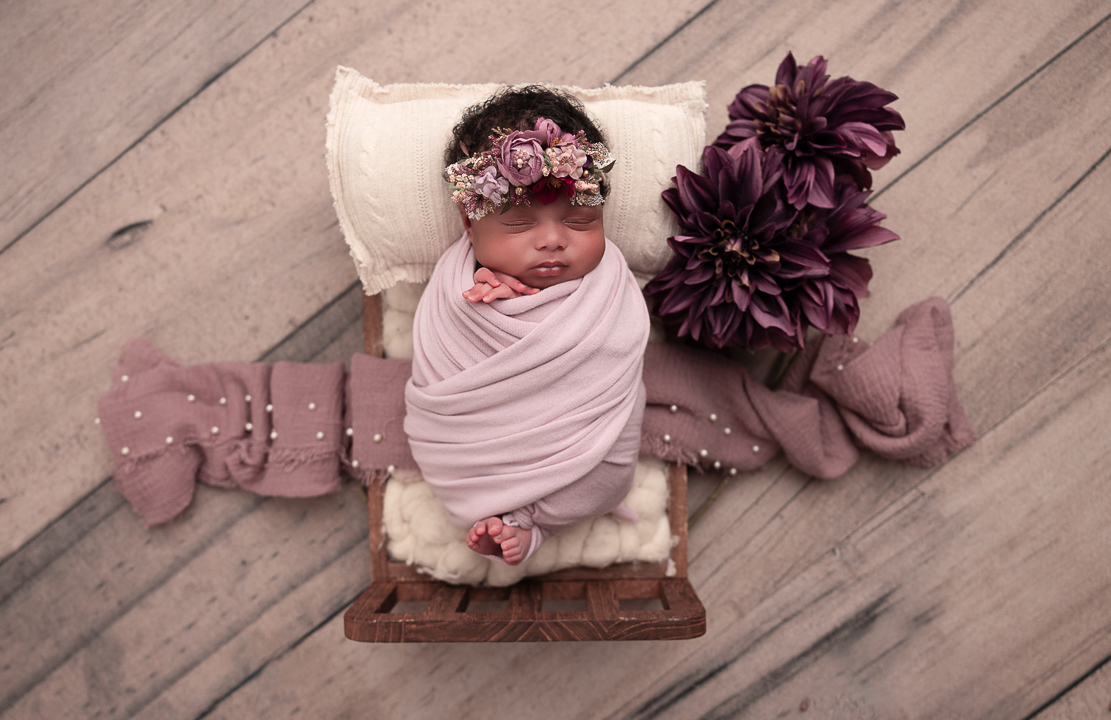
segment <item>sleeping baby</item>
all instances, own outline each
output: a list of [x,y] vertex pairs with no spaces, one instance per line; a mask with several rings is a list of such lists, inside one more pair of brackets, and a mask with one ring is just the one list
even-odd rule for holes
[[575,99],[549,88],[534,86],[504,90],[464,113],[446,153],[447,176],[466,231],[440,258],[415,315],[413,375],[406,388],[406,431],[414,459],[454,523],[468,528],[467,543],[478,553],[516,565],[531,556],[546,538],[580,521],[610,512],[629,517],[621,503],[632,487],[645,403],[642,370],[650,320],[642,295],[619,249],[604,237],[603,202],[609,190],[605,174],[613,163],[600,131]]

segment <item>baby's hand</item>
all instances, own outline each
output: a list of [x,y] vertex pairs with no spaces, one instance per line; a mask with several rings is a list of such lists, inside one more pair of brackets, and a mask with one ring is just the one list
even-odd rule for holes
[[483,302],[488,303],[496,299],[505,299],[538,293],[539,289],[528,286],[515,277],[502,273],[492,271],[488,268],[482,267],[474,275],[475,286],[463,292],[463,297],[470,302]]

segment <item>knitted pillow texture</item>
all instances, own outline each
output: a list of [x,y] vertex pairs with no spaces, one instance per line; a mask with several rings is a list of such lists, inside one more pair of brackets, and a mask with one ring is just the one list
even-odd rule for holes
[[[381,86],[352,69],[341,66],[337,69],[327,122],[327,156],[331,189],[340,223],[366,294],[375,294],[400,282],[418,283],[428,280],[440,255],[464,230],[443,177],[443,152],[463,111],[493,94],[501,85],[398,84]],[[606,235],[621,249],[633,273],[643,282],[658,273],[671,255],[665,239],[679,229],[659,194],[670,186],[676,165],[699,169],[706,135],[704,82],[689,82],[656,87],[607,86],[591,90],[566,85],[562,88],[579,99],[601,127],[617,162],[608,177],[613,187],[605,205]]]

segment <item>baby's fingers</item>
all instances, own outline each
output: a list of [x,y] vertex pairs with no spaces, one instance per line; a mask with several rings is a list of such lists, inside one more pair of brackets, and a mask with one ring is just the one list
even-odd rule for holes
[[501,281],[497,274],[496,274],[488,268],[482,267],[475,273],[473,279],[476,285],[484,283],[495,288],[501,285]]
[[507,285],[502,285],[489,290],[483,298],[483,302],[488,303],[496,299],[506,299],[518,297],[520,294]]
[[462,296],[471,303],[483,301],[488,293],[492,290],[492,286],[485,283],[480,283],[467,290],[463,291]]
[[525,294],[535,294],[540,289],[528,286],[519,279],[513,276],[502,273],[494,273],[498,281],[514,290],[518,293]]

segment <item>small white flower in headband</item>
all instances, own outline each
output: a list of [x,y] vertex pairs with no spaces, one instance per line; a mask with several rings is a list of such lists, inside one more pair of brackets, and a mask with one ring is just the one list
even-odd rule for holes
[[529,205],[532,197],[547,205],[562,195],[568,197],[573,205],[593,206],[604,203],[601,187],[615,160],[603,143],[588,143],[582,130],[576,135],[563,133],[556,123],[546,118],[538,118],[533,131],[510,131],[498,128],[490,137],[492,148],[448,166],[444,172],[452,190],[452,200],[462,205],[468,217],[477,220],[504,204],[503,212],[512,205]]

